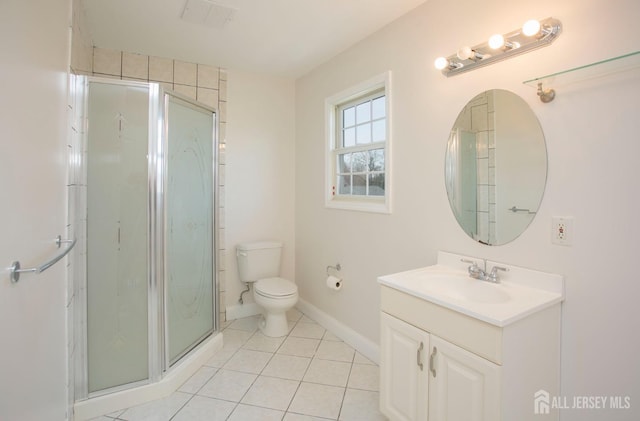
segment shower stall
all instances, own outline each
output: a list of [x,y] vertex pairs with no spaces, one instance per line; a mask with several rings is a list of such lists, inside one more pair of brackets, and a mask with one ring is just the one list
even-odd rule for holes
[[445,165],[446,186],[451,206],[461,226],[467,234],[473,238],[477,238],[477,191],[478,179],[477,148],[476,133],[460,128],[455,128],[451,133],[448,141]]
[[[74,261],[74,287],[77,299],[74,317],[74,367],[76,412],[85,410],[87,403],[95,399],[103,401],[112,395],[125,396],[122,406],[154,397],[148,391],[150,386],[161,384],[166,378],[186,376],[177,374],[194,355],[217,339],[217,289],[216,274],[217,226],[216,215],[217,133],[216,110],[162,88],[158,84],[85,77],[78,77],[75,97],[83,116],[82,155],[75,160],[78,183],[86,188],[73,206],[76,220],[83,221],[79,255]],[[126,392],[147,391],[132,399],[126,399]],[[112,400],[103,409],[120,406]]]

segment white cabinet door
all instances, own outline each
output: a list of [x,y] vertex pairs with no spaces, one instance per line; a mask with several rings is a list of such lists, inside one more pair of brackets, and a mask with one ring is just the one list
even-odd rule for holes
[[501,367],[470,352],[431,334],[430,341],[429,359],[433,363],[429,367],[430,371],[429,388],[429,421],[500,421],[500,383]]
[[393,421],[426,421],[428,413],[428,364],[429,334],[407,323],[382,312],[381,317],[381,347],[380,370],[380,410]]

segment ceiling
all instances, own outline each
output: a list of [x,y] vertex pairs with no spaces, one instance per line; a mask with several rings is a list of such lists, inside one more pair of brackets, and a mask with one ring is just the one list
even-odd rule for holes
[[[421,4],[426,0],[204,0],[205,4],[190,4],[187,15],[197,18],[199,14],[206,15],[204,8],[214,4],[214,10],[220,13],[210,15],[211,26],[185,21],[181,17],[188,0],[82,0],[94,46],[219,66],[230,69],[264,73],[288,77],[299,77]],[[232,15],[229,21],[224,11]]]

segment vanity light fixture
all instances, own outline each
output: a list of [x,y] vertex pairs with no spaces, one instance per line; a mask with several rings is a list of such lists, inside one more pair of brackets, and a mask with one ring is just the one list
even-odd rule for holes
[[474,61],[483,59],[489,56],[488,54],[482,54],[472,49],[468,46],[462,46],[458,51],[456,55],[460,60],[462,60],[469,59]]
[[494,34],[489,38],[488,43],[489,47],[492,49],[498,49],[505,45],[505,41],[503,36],[500,34]]
[[443,57],[438,57],[434,62],[434,67],[435,65],[436,69],[442,70],[447,69],[455,69],[459,68],[463,66],[461,62],[451,61]]
[[559,35],[563,27],[559,20],[552,18],[542,20],[529,20],[520,28],[505,34],[496,34],[490,37],[488,41],[473,47],[465,46],[461,47],[456,54],[446,57],[439,57],[435,62],[435,67],[448,77],[515,56],[551,44]]
[[500,34],[494,34],[489,38],[488,43],[489,47],[494,50],[501,49],[501,48],[506,49],[511,49],[520,48],[520,43],[516,42],[513,42],[505,40],[504,36]]
[[525,36],[533,36],[538,34],[539,33],[541,29],[541,25],[539,21],[534,19],[531,19],[524,23],[522,27],[522,31]]

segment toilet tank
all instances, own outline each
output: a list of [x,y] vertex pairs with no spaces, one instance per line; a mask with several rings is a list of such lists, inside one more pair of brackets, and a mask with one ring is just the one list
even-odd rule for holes
[[265,241],[263,242],[241,243],[236,246],[236,254],[238,265],[239,277],[242,282],[254,282],[261,279],[279,276],[280,270],[282,243],[274,241]]

